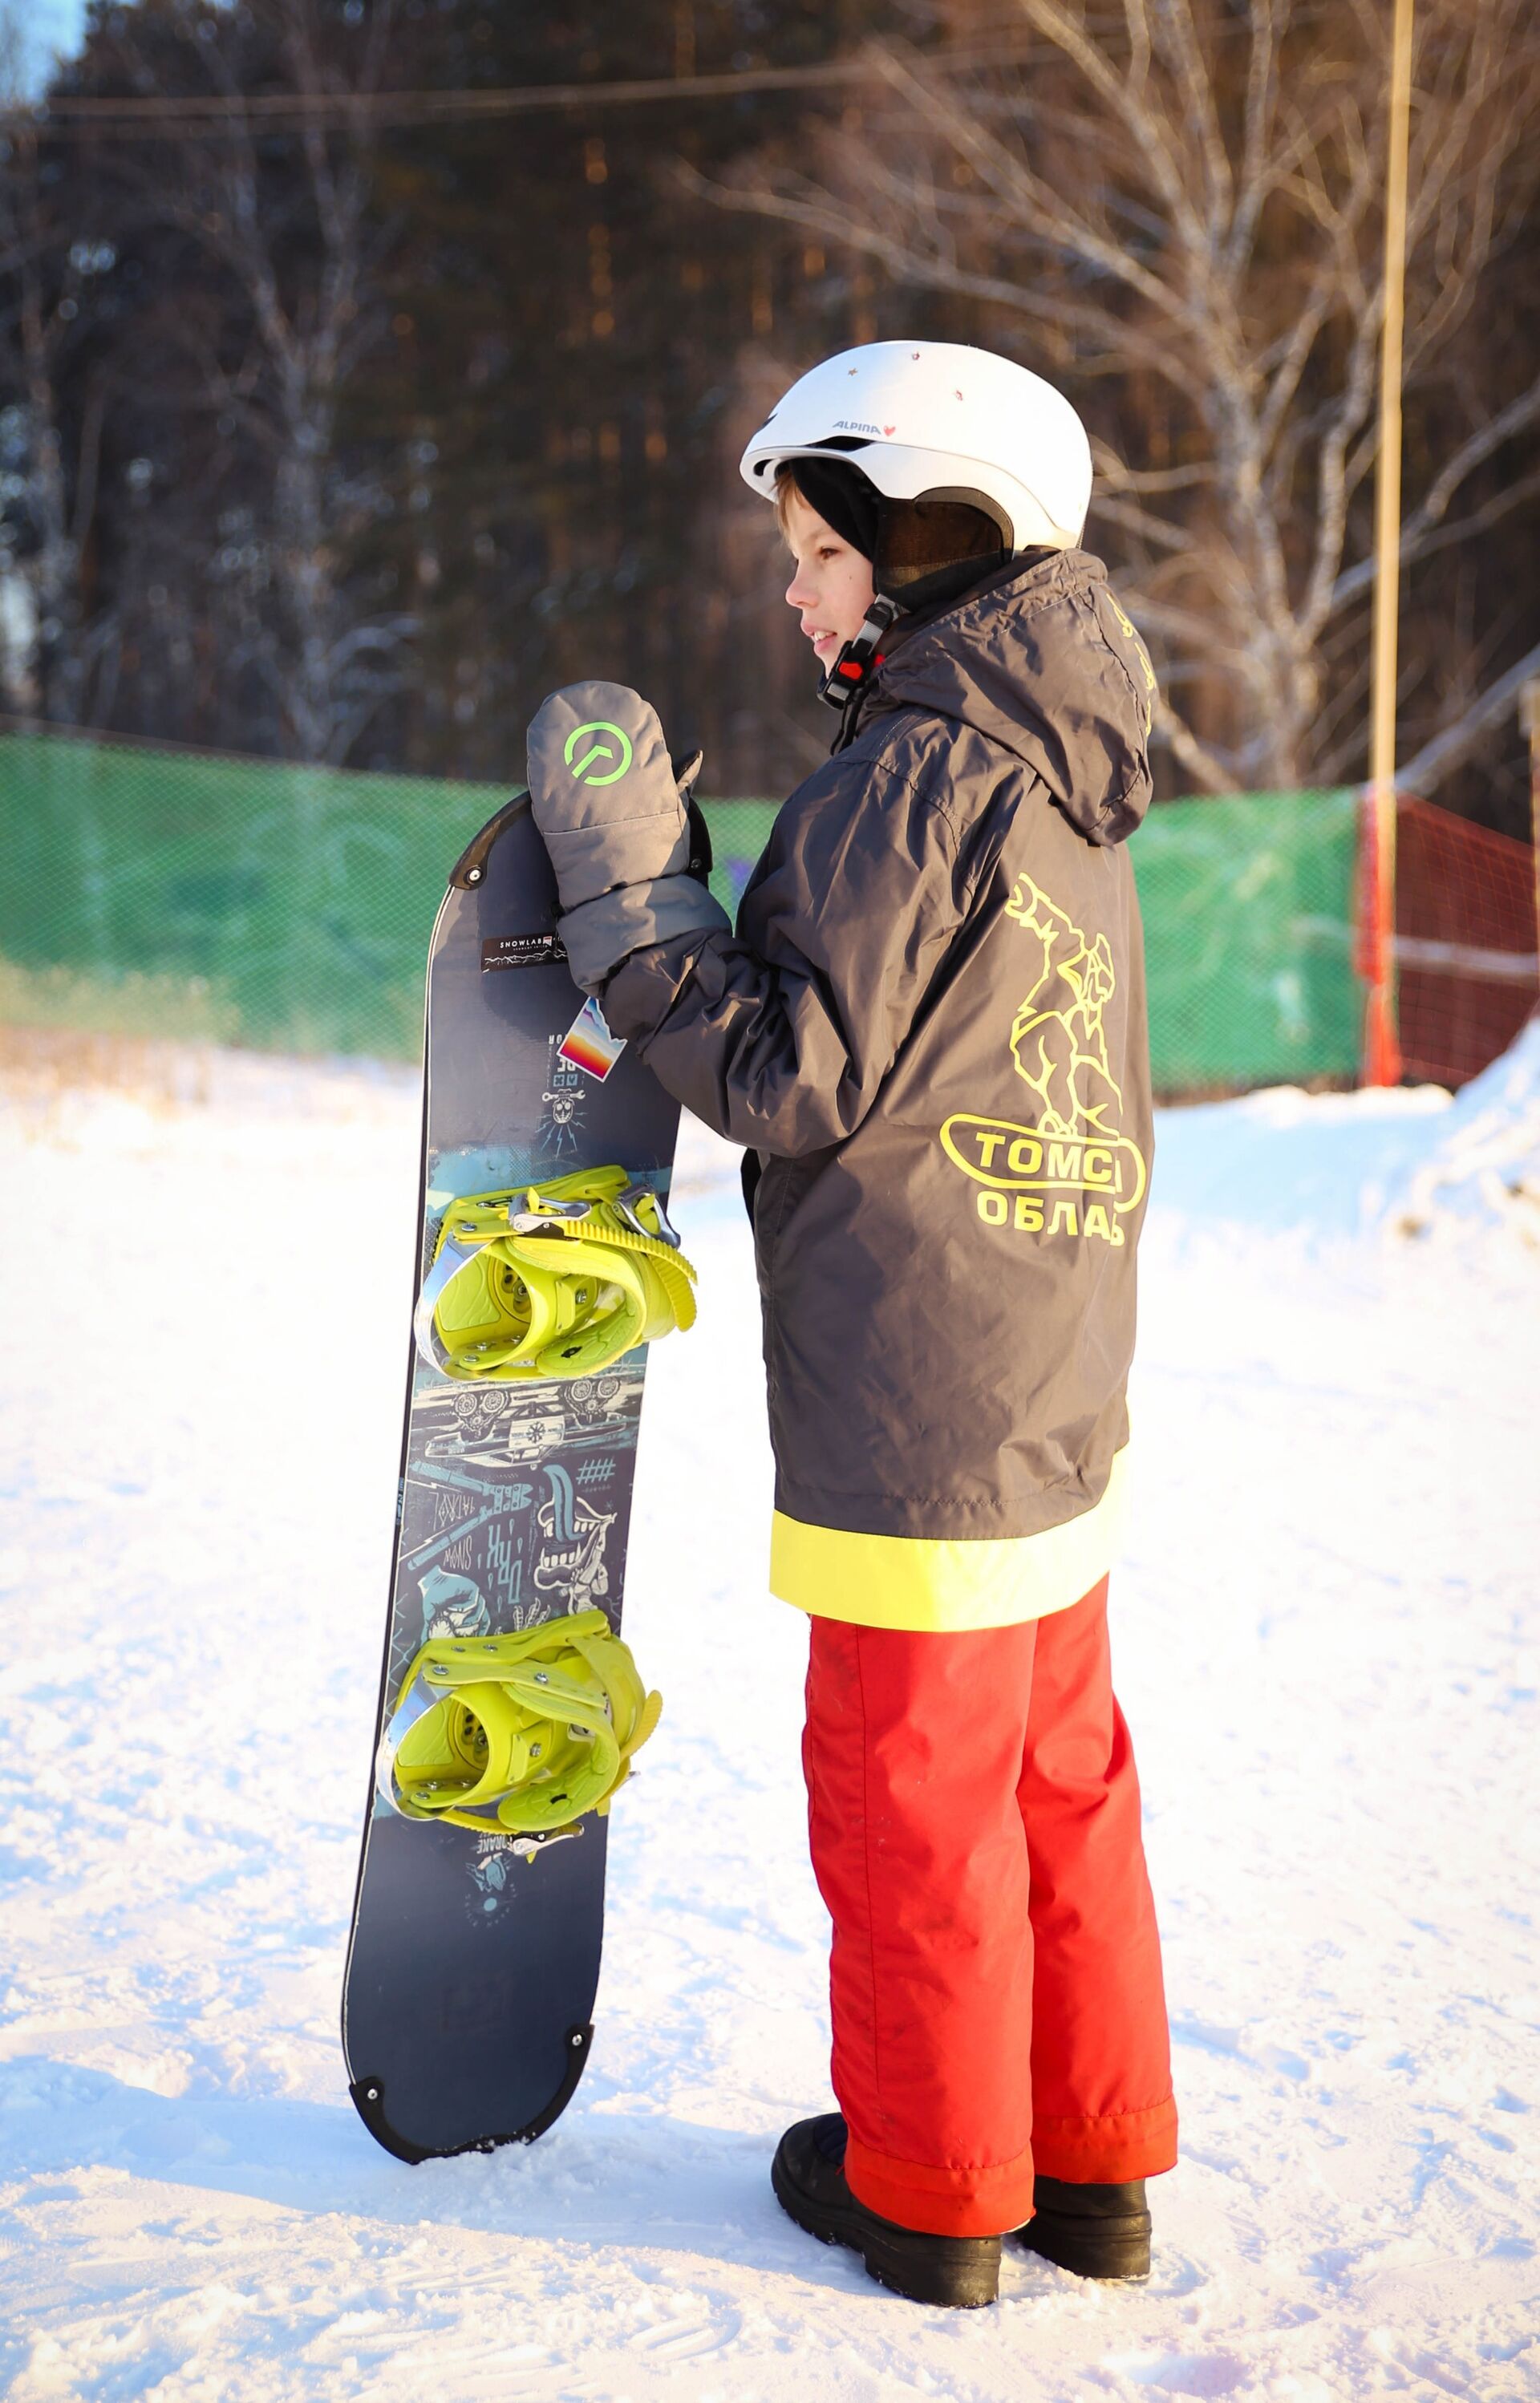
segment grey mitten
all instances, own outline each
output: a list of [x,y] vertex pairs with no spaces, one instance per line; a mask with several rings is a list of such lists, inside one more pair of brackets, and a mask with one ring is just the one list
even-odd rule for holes
[[568,910],[619,886],[679,871],[687,864],[687,816],[657,713],[633,691],[619,685],[592,681],[565,687],[545,699],[528,733],[528,779],[534,814],[555,868],[562,909]]
[[574,976],[584,987],[597,986],[631,952],[685,932],[727,927],[728,920],[704,886],[686,872],[689,862],[688,788],[698,760],[676,777],[656,712],[631,689],[592,680],[562,688],[544,701],[528,731],[528,778],[533,813],[553,864],[562,912],[561,931]]

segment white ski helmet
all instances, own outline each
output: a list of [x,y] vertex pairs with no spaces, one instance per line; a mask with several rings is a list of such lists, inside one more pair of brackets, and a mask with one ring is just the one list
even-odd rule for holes
[[1071,403],[1045,380],[1009,359],[973,346],[934,341],[882,341],[842,352],[805,373],[785,394],[745,448],[740,469],[750,488],[772,500],[780,467],[798,457],[845,458],[888,499],[961,502],[982,509],[1001,524],[1006,549],[1071,549],[1080,538],[1091,491],[1091,460],[1085,428]]

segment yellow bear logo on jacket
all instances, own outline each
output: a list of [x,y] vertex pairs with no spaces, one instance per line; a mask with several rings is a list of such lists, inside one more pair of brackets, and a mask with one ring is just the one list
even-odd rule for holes
[[1025,872],[1020,876],[1006,911],[1041,946],[1038,966],[1015,1013],[1008,1043],[1015,1069],[1035,1097],[1035,1114],[1026,1122],[972,1113],[953,1114],[939,1133],[948,1157],[981,1188],[976,1205],[981,1221],[1023,1232],[1093,1237],[1121,1248],[1126,1238],[1119,1221],[1140,1204],[1148,1180],[1145,1155],[1120,1130],[1122,1093],[1109,1064],[1105,1013],[1117,984],[1106,936],[1089,938]]

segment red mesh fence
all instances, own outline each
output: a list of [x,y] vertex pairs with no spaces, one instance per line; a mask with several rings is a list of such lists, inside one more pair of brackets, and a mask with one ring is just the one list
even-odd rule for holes
[[1407,1076],[1458,1088],[1505,1049],[1540,999],[1534,855],[1531,847],[1420,799],[1403,799],[1398,805],[1395,878],[1395,947],[1401,1049]]

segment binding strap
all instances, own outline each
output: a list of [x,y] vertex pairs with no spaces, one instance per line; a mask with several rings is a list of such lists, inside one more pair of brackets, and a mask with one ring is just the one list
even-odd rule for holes
[[458,1199],[447,1211],[413,1316],[413,1333],[421,1357],[451,1380],[502,1382],[567,1379],[594,1374],[634,1347],[694,1324],[696,1271],[683,1255],[659,1196],[613,1165],[533,1185]]
[[535,1834],[567,1826],[591,1810],[604,1816],[660,1716],[661,1697],[645,1690],[628,1646],[611,1632],[603,1611],[591,1609],[511,1635],[429,1641],[412,1660],[381,1741],[377,1761],[378,1788],[387,1804],[402,1817],[437,1821],[486,1834]]

